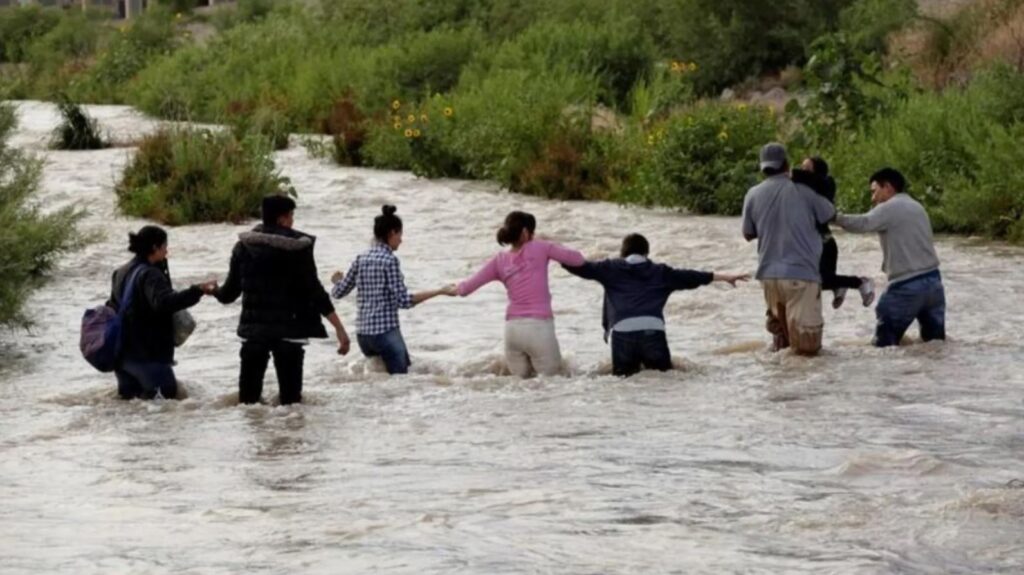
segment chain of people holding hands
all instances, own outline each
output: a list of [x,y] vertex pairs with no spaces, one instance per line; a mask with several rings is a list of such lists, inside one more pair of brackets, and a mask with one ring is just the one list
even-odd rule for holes
[[[102,309],[102,327],[91,309],[83,320],[82,351],[91,364],[115,374],[120,398],[175,398],[179,391],[174,371],[175,349],[187,336],[188,310],[206,294],[227,305],[242,299],[237,333],[240,338],[239,401],[247,404],[261,402],[264,376],[273,358],[281,405],[301,402],[305,348],[310,339],[328,337],[322,318],[333,326],[340,355],[350,353],[351,340],[331,301],[357,293],[356,344],[365,357],[380,357],[389,374],[407,374],[412,362],[400,327],[399,312],[440,296],[467,297],[491,282],[501,282],[508,295],[503,348],[508,371],[518,377],[559,375],[564,369],[554,321],[548,271],[553,261],[578,278],[599,283],[603,287],[602,326],[616,376],[631,376],[642,370],[672,370],[664,309],[672,293],[720,282],[731,284],[751,279],[749,274],[689,270],[651,261],[649,240],[637,233],[626,235],[618,257],[589,262],[579,251],[536,237],[537,218],[520,210],[509,213],[495,237],[502,249],[470,277],[460,283],[414,294],[407,289],[396,252],[402,244],[403,223],[394,206],[385,205],[373,221],[374,244],[354,261],[346,272],[332,274],[330,293],[322,286],[314,259],[315,238],[294,228],[296,202],[291,197],[274,195],[262,199],[262,223],[241,234],[231,253],[228,273],[222,285],[211,281],[174,291],[167,265],[168,235],[164,229],[149,225],[128,236],[132,259],[113,272],[110,298]],[[871,278],[837,274],[838,250],[830,223],[853,233],[878,233],[888,284],[876,307],[875,346],[898,345],[911,324],[917,320],[923,341],[945,339],[945,296],[929,218],[923,207],[907,193],[907,183],[898,170],[883,168],[869,178],[875,207],[865,215],[836,214],[836,185],[823,158],[809,158],[792,170],[784,145],[772,142],[762,148],[758,164],[765,179],[746,194],[740,232],[758,247],[757,279],[762,285],[766,306],[766,324],[775,351],[790,348],[799,355],[815,355],[821,349],[823,328],[822,291],[832,291],[832,307],[842,306],[849,290],[857,290],[865,307],[876,299]],[[103,362],[96,361],[97,349],[105,343],[111,351]]]

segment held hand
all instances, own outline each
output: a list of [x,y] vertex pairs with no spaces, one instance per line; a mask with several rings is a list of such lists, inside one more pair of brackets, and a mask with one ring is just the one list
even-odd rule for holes
[[456,284],[450,284],[443,287],[439,290],[439,294],[448,296],[453,297],[458,295],[458,290]]
[[344,329],[339,329],[336,333],[338,344],[338,354],[343,356],[347,354],[350,349],[351,343],[348,335]]
[[716,273],[714,279],[717,281],[721,281],[729,284],[735,288],[738,282],[750,281],[750,273],[736,274],[724,274]]
[[214,280],[202,283],[198,286],[204,295],[212,295],[217,291],[218,287],[217,281]]
[[345,278],[344,273],[340,271],[337,271],[332,274],[331,279],[332,284],[336,284],[340,282]]

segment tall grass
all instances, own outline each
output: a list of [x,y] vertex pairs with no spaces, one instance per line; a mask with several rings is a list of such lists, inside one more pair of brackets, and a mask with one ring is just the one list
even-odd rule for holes
[[62,99],[57,106],[62,118],[61,122],[55,130],[51,139],[51,148],[61,150],[90,150],[106,148],[108,144],[102,138],[97,122],[79,105],[67,99]]

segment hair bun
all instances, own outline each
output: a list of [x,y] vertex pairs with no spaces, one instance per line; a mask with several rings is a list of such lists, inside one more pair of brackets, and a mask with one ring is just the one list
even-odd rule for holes
[[382,208],[382,213],[386,216],[390,216],[394,215],[397,211],[397,207],[393,205],[384,205]]

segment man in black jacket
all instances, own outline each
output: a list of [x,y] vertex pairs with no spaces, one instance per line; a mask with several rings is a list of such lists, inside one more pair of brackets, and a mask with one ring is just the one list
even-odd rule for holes
[[648,259],[649,243],[643,235],[631,234],[623,240],[620,259],[608,259],[596,262],[586,262],[583,266],[574,268],[563,266],[570,274],[599,282],[605,289],[602,323],[606,339],[611,335],[613,374],[621,376],[632,376],[643,368],[665,371],[673,368],[665,332],[664,308],[673,291],[694,289],[718,280],[732,284],[749,279],[749,274],[724,274],[677,269],[664,264],[655,264]]
[[269,359],[273,354],[282,405],[301,402],[304,350],[309,338],[327,338],[327,333],[320,318],[325,316],[335,329],[339,355],[347,354],[350,346],[349,338],[318,276],[314,255],[315,237],[293,230],[295,202],[287,196],[267,196],[262,203],[262,224],[242,234],[232,253],[228,277],[215,294],[220,303],[231,303],[242,296],[242,310],[237,334],[243,339],[240,355],[239,399],[241,403],[256,403],[260,401],[263,382]]

